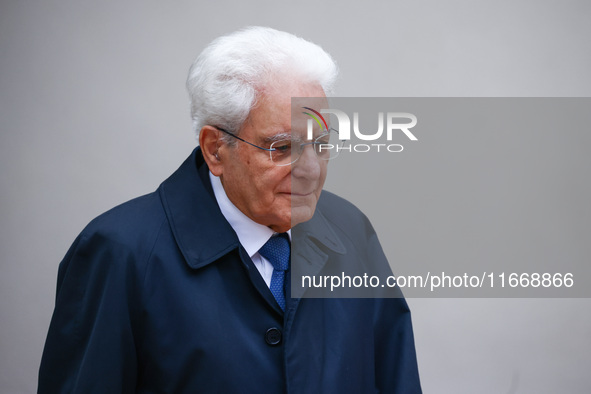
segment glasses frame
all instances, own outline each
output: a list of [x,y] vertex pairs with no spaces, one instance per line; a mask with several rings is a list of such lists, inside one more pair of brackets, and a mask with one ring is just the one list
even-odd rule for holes
[[[273,160],[272,153],[273,152],[278,150],[274,148],[265,148],[245,140],[226,130],[217,126],[213,126],[214,128],[227,134],[235,138],[256,148],[269,152],[269,160],[277,166],[285,166],[290,165],[294,163],[300,158],[304,148],[308,145],[312,145],[323,144],[316,140],[328,134],[332,131],[336,132],[338,136],[338,131],[332,127],[324,133],[319,136],[313,141],[300,143],[300,150],[298,155],[296,159],[288,163],[283,164],[279,164]],[[338,152],[337,155],[333,157],[326,158],[326,159],[316,155],[320,160],[328,161],[338,156]],[[340,140],[341,144],[344,141]],[[274,143],[279,141],[275,141]]]

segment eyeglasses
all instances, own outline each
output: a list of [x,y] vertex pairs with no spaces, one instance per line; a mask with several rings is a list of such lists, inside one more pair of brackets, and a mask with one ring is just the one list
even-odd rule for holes
[[275,141],[271,143],[269,148],[262,147],[245,140],[222,128],[214,126],[217,129],[239,140],[259,149],[269,152],[270,160],[277,166],[284,166],[292,164],[298,160],[303,152],[304,148],[308,145],[312,145],[317,157],[322,160],[330,160],[338,156],[340,149],[344,142],[338,139],[338,131],[332,128],[319,136],[312,141],[306,142],[296,139],[284,139]]

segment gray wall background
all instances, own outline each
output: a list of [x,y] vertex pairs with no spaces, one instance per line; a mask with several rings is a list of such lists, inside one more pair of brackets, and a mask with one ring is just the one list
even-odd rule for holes
[[[179,165],[196,144],[190,125],[184,82],[189,65],[204,46],[215,37],[247,25],[264,25],[296,33],[326,48],[342,68],[338,96],[589,96],[591,92],[590,5],[585,1],[387,1],[273,2],[268,1],[200,3],[196,2],[47,0],[15,1],[3,0],[0,4],[0,224],[0,393],[33,393],[43,345],[54,302],[57,266],[73,239],[90,219],[117,204],[152,190]],[[591,301],[585,299],[410,299],[423,386],[425,393],[585,393],[591,390]],[[379,232],[381,241],[389,242],[387,230]]]

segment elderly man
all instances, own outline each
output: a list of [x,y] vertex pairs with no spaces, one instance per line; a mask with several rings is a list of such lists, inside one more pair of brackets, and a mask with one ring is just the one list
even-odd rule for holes
[[162,183],[156,192],[125,203],[96,218],[81,232],[59,267],[56,305],[40,368],[39,393],[419,393],[420,389],[409,310],[403,298],[373,299],[292,298],[289,288],[291,227],[301,224],[322,261],[316,265],[317,273],[341,263],[345,254],[361,261],[382,253],[366,217],[345,201],[323,190],[329,156],[319,148],[332,131],[316,129],[313,141],[305,141],[305,134],[292,129],[291,97],[325,97],[336,77],[336,64],[320,47],[289,34],[266,28],[251,28],[217,39],[205,49],[192,66],[187,84],[191,98],[193,119],[200,145],[171,177]]

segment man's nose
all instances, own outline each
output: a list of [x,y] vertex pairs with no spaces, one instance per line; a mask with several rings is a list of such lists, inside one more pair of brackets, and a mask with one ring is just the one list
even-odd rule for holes
[[320,159],[317,155],[314,150],[314,144],[308,144],[303,147],[303,149],[299,158],[296,162],[292,164],[292,176],[297,177],[313,179],[320,177],[321,167]]

